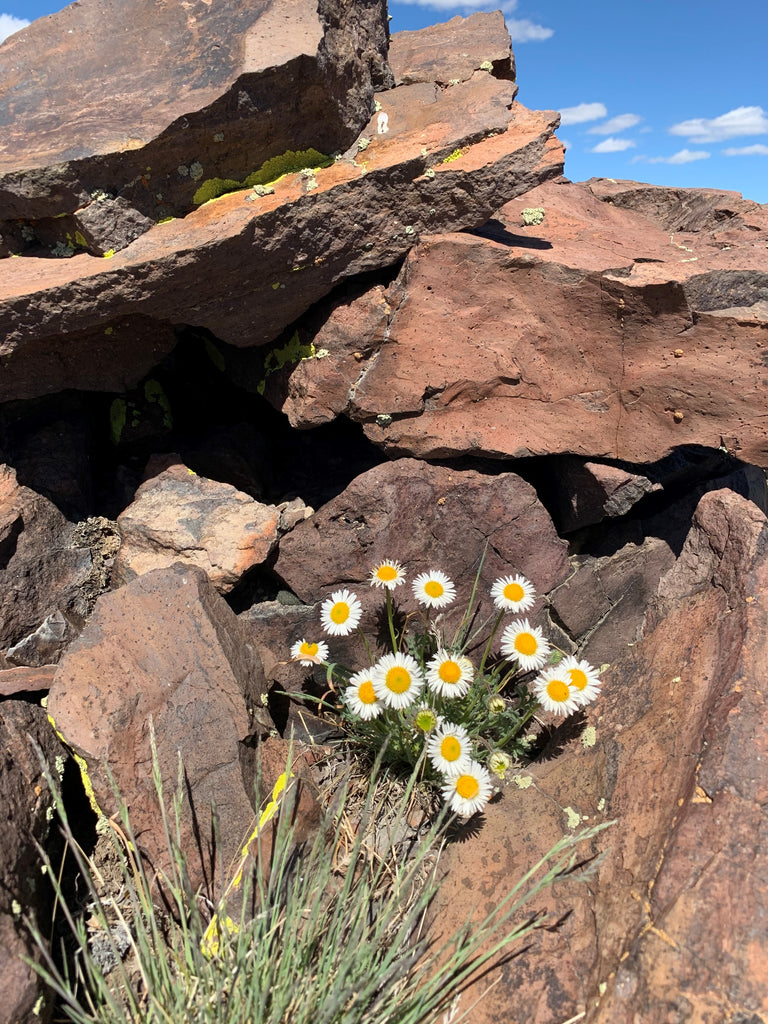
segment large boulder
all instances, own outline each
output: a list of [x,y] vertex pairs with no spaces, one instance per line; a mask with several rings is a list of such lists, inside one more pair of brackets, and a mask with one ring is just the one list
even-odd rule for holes
[[[521,874],[568,830],[603,821],[617,822],[583,851],[585,857],[601,852],[587,884],[563,880],[537,898],[531,909],[550,910],[559,926],[543,931],[525,955],[508,961],[492,994],[473,1010],[473,1023],[495,1024],[514,1015],[538,1024],[581,1016],[591,1023],[644,1021],[661,1024],[670,1020],[711,1021],[758,1019],[768,1008],[768,981],[760,951],[765,948],[768,899],[764,884],[766,753],[763,738],[768,711],[762,691],[768,629],[762,595],[768,585],[768,522],[757,506],[728,490],[714,490],[702,496],[683,550],[657,585],[639,636],[622,650],[604,677],[603,693],[582,720],[554,730],[547,756],[506,783],[501,799],[486,813],[482,828],[449,848],[445,864],[448,878],[434,912],[444,933],[473,913],[490,912]],[[462,996],[462,1005],[471,1005],[482,983]]]
[[168,869],[168,854],[153,781],[152,731],[155,737],[158,767],[167,790],[175,789],[180,759],[184,770],[184,800],[180,825],[182,847],[188,855],[192,888],[204,885],[211,896],[221,893],[226,874],[251,823],[257,798],[254,787],[257,740],[273,725],[262,698],[266,698],[261,663],[239,621],[198,567],[180,565],[154,570],[100,599],[86,628],[60,661],[49,697],[48,709],[61,736],[85,761],[98,806],[108,814],[116,812],[114,784],[130,811],[132,825],[144,853],[155,866]]

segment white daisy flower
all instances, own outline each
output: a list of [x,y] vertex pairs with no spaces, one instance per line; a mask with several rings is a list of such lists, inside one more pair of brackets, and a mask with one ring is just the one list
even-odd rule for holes
[[532,584],[522,575],[509,575],[496,580],[491,589],[491,595],[494,601],[494,605],[500,610],[516,613],[527,611],[535,602],[535,590]]
[[401,709],[409,706],[424,688],[425,680],[417,661],[410,655],[401,653],[384,655],[373,668],[372,682],[376,695],[388,708]]
[[534,695],[544,709],[560,716],[566,716],[577,710],[579,706],[569,683],[568,675],[563,669],[563,663],[545,670],[534,680],[532,688]]
[[419,603],[432,608],[441,608],[453,602],[457,596],[454,583],[441,571],[436,570],[419,574],[412,582],[412,590]]
[[291,657],[305,666],[318,665],[326,662],[329,651],[328,645],[324,641],[312,642],[303,639],[294,643],[290,650]]
[[432,691],[443,697],[461,697],[469,690],[474,678],[474,667],[469,659],[461,655],[453,654],[441,648],[430,661],[427,666],[427,684]]
[[452,773],[446,777],[442,790],[443,798],[452,811],[464,817],[469,817],[475,813],[482,810],[488,802],[493,790],[491,779],[487,770],[476,761],[470,761],[468,765],[459,772]]
[[320,616],[322,628],[330,635],[345,636],[351,633],[357,626],[362,615],[362,606],[356,595],[345,589],[334,593],[321,604]]
[[368,669],[359,671],[351,676],[346,689],[343,694],[343,698],[352,712],[363,720],[368,721],[378,716],[384,709],[384,704],[378,699],[374,690],[372,679],[372,670]]
[[544,637],[542,630],[538,627],[532,627],[527,619],[523,620],[516,620],[506,627],[501,636],[501,652],[509,659],[516,659],[520,667],[525,671],[537,670],[543,667],[547,660],[550,653],[550,644]]
[[442,722],[426,744],[427,755],[436,770],[444,774],[462,770],[472,762],[471,742],[466,729],[462,726],[447,722]]
[[590,703],[599,695],[602,683],[597,670],[585,660],[579,660],[572,656],[568,656],[564,659],[559,667],[566,676],[570,685],[572,695],[580,707]]
[[399,562],[391,560],[386,560],[376,565],[371,571],[370,578],[370,585],[387,589],[391,591],[405,581],[405,573],[402,566]]

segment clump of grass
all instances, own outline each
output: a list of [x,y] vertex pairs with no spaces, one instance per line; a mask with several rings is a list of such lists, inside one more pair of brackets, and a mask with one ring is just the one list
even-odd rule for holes
[[[278,811],[252,843],[252,870],[244,876],[237,918],[232,922],[225,904],[210,908],[188,889],[185,859],[179,844],[180,785],[167,807],[155,758],[154,779],[172,868],[158,885],[141,860],[124,803],[112,832],[121,848],[126,898],[120,908],[104,895],[97,868],[78,845],[52,781],[65,840],[87,887],[89,920],[67,904],[60,886],[56,896],[73,942],[53,956],[44,937],[29,924],[44,961],[34,967],[51,988],[66,1019],[84,1024],[427,1024],[446,1012],[469,978],[543,923],[538,914],[520,920],[525,903],[576,866],[576,847],[605,826],[566,836],[522,877],[484,920],[467,924],[445,940],[433,940],[424,930],[425,915],[440,885],[436,859],[446,839],[447,811],[423,815],[421,831],[407,824],[418,795],[418,768],[404,784],[381,770],[380,758],[360,793],[360,776],[348,771],[325,810],[325,823],[310,842],[296,842],[295,782],[284,789]],[[210,944],[212,909],[217,916],[216,943]],[[91,940],[94,926],[101,940],[98,955]],[[56,887],[57,871],[47,864]]]

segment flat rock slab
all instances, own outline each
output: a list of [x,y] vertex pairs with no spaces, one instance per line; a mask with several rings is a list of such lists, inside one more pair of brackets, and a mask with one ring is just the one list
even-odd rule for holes
[[[757,1020],[768,1010],[768,979],[764,958],[768,897],[765,890],[766,706],[763,689],[767,629],[765,595],[768,584],[768,527],[764,513],[736,494],[721,489],[703,496],[681,555],[660,582],[639,643],[627,648],[605,675],[602,694],[581,721],[557,729],[551,737],[551,754],[506,783],[500,800],[490,806],[477,833],[450,847],[446,863],[448,876],[435,909],[442,931],[495,908],[513,883],[567,831],[614,819],[616,823],[584,849],[584,856],[602,853],[587,884],[564,881],[538,896],[528,909],[552,911],[558,927],[542,932],[525,953],[502,968],[502,981],[472,1012],[473,1023],[494,1024],[511,1018],[546,1024],[583,1014],[591,1023]],[[462,1006],[471,1005],[486,983],[462,995]]]
[[0,103],[5,107],[3,139],[0,149],[0,197],[6,221],[23,219],[34,230],[38,221],[67,214],[78,216],[100,203],[112,207],[119,219],[134,209],[151,220],[136,227],[137,235],[161,217],[187,212],[201,180],[217,177],[241,179],[272,156],[313,147],[325,153],[346,149],[371,115],[374,88],[392,83],[386,64],[387,37],[384,2],[361,3],[341,0],[236,0],[223,6],[199,0],[181,4],[170,0],[82,0],[56,14],[39,20],[10,39],[0,54]]
[[[97,803],[109,815],[116,810],[109,772],[127,806],[140,846],[155,866],[168,868],[168,856],[152,779],[151,726],[155,733],[159,768],[168,791],[175,787],[180,756],[187,785],[181,823],[182,847],[188,855],[192,888],[205,884],[210,893],[218,893],[253,815],[254,777],[243,770],[253,759],[247,745],[269,730],[271,720],[260,699],[265,687],[261,664],[241,624],[199,568],[178,565],[153,571],[100,598],[85,630],[60,661],[49,697],[49,711],[65,741],[86,760]],[[220,826],[214,843],[212,804]]]
[[[73,332],[90,332],[99,339],[118,318],[141,316],[166,324],[183,323],[207,328],[223,341],[241,347],[267,344],[342,280],[360,273],[391,266],[404,257],[424,233],[480,226],[501,203],[562,172],[563,150],[552,134],[559,116],[552,112],[531,112],[513,101],[516,86],[481,69],[443,89],[434,83],[416,83],[378,93],[381,110],[373,115],[354,147],[340,160],[311,174],[289,174],[274,183],[274,192],[260,196],[246,190],[228,193],[181,218],[155,226],[108,260],[83,253],[67,259],[18,258],[6,262],[0,286],[0,354],[5,358],[1,399],[25,398],[73,385],[74,367],[60,368],[53,355]],[[84,387],[98,386],[91,373],[83,373]],[[52,354],[41,365],[37,358],[41,349]],[[87,345],[78,350],[87,362]]]
[[[199,476],[183,465],[175,464],[147,480],[137,490],[134,500],[117,519],[121,545],[115,560],[113,579],[120,585],[154,569],[165,568],[177,562],[202,568],[220,593],[228,593],[249,569],[264,562],[274,548],[284,527],[282,509],[276,506],[262,504],[233,486]],[[299,520],[298,509],[290,508]]]
[[397,86],[418,82],[435,82],[445,86],[469,79],[476,72],[491,64],[495,77],[515,79],[515,66],[508,33],[501,11],[491,13],[479,12],[466,18],[458,16],[444,23],[420,30],[397,32],[392,37],[389,52],[389,63]]
[[[561,453],[636,462],[655,461],[683,444],[722,448],[753,464],[768,465],[768,423],[764,410],[768,267],[768,231],[751,224],[733,232],[728,245],[707,229],[696,235],[673,236],[637,213],[609,206],[584,186],[549,183],[505,205],[479,232],[425,237],[410,253],[399,282],[385,297],[389,307],[384,340],[379,325],[351,353],[346,343],[328,353],[325,377],[355,378],[346,395],[332,395],[333,407],[362,422],[367,435],[389,454],[441,459],[470,453],[495,458]],[[300,365],[297,384],[283,383],[293,422],[301,426],[301,382],[311,371]],[[525,208],[545,209],[543,223],[525,227],[522,214]],[[308,416],[316,418],[316,402],[308,388]]]

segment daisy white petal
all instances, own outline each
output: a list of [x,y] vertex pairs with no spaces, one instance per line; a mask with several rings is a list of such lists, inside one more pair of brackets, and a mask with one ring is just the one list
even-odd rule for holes
[[437,771],[444,773],[462,770],[471,763],[472,759],[471,741],[466,730],[463,726],[444,721],[430,737],[426,747],[428,757]]
[[542,630],[538,627],[532,627],[527,619],[523,620],[516,620],[506,627],[501,636],[501,652],[509,659],[516,659],[520,667],[525,671],[539,670],[547,661],[550,651],[550,644],[545,638]]
[[522,575],[509,575],[496,580],[491,589],[491,595],[494,601],[494,605],[500,610],[516,613],[527,611],[535,602],[535,590],[532,584]]
[[363,720],[368,721],[378,716],[384,709],[384,704],[378,699],[374,690],[372,679],[372,671],[368,669],[359,671],[350,677],[347,687],[343,694],[343,698],[352,712]]
[[326,662],[329,651],[328,645],[323,641],[313,642],[302,639],[294,644],[290,649],[291,657],[305,666],[318,665]]
[[396,709],[406,708],[417,698],[424,686],[425,680],[417,661],[409,654],[397,653],[383,656],[374,667],[372,678],[373,687],[377,697],[388,707]]
[[442,790],[443,798],[452,811],[464,817],[469,817],[475,813],[482,810],[488,802],[493,790],[491,779],[487,770],[476,761],[470,761],[468,765],[459,772],[452,773],[446,777]]
[[453,654],[441,648],[430,661],[427,666],[427,684],[432,691],[443,697],[462,697],[470,688],[474,678],[474,667],[469,659],[461,655]]
[[567,676],[571,689],[572,695],[580,707],[590,703],[599,695],[602,683],[597,670],[585,660],[579,660],[572,656],[568,656],[564,659],[559,667]]
[[391,591],[405,581],[405,573],[402,566],[399,562],[391,560],[385,560],[375,565],[371,571],[370,578],[370,585],[387,589]]
[[542,708],[559,716],[569,715],[578,709],[578,705],[569,682],[568,674],[563,670],[563,662],[561,664],[545,670],[534,680],[532,689],[535,696]]
[[435,570],[419,574],[412,582],[412,589],[416,598],[421,604],[431,608],[441,608],[453,602],[456,597],[455,585],[443,572]]
[[322,603],[320,613],[321,624],[324,631],[331,635],[345,636],[351,633],[357,626],[362,615],[362,607],[358,598],[351,592],[345,589],[334,593]]

